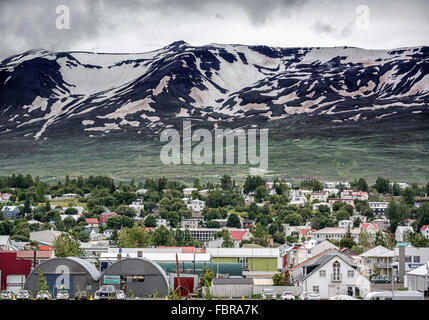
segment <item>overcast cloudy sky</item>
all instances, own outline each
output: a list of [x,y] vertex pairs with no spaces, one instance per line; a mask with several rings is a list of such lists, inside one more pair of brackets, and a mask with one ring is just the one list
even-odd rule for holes
[[[374,49],[429,45],[429,1],[425,0],[321,0],[317,1],[305,0],[222,0],[216,1],[198,0],[9,0],[0,0],[0,38],[1,44],[0,59],[35,48],[42,48],[55,51],[68,50],[76,50],[106,52],[140,52],[153,50],[178,40],[183,40],[192,45],[202,45],[212,43],[262,44],[285,47],[300,46],[353,46]],[[70,29],[57,29],[56,22],[60,14],[56,14],[56,8],[61,5],[66,5],[70,10]]]

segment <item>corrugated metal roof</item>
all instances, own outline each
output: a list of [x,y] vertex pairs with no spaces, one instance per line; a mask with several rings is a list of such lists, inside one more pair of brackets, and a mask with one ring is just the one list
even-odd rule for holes
[[100,277],[100,273],[94,265],[85,260],[75,257],[67,257],[67,259],[71,260],[76,262],[86,269],[93,279],[94,281],[98,281]]

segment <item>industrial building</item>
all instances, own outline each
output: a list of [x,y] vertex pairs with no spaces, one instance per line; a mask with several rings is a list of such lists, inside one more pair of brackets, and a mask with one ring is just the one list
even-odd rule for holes
[[124,290],[127,295],[131,294],[138,297],[143,297],[151,295],[156,292],[159,296],[164,296],[168,295],[169,282],[165,271],[156,263],[143,257],[138,257],[134,258],[130,258],[120,259],[112,264],[102,273],[100,283],[101,285],[108,284],[114,285],[116,289]]
[[69,257],[65,258],[52,258],[38,265],[29,275],[25,283],[25,289],[29,290],[35,295],[38,289],[40,270],[46,279],[50,293],[54,296],[58,289],[63,287],[68,289],[70,296],[72,296],[79,290],[86,290],[89,294],[94,295],[95,291],[99,289],[99,271],[90,263],[82,259],[74,257]]
[[25,281],[26,277],[30,274],[32,262],[28,260],[21,260],[17,259],[17,252],[11,251],[0,251],[0,274],[1,290],[11,290],[15,293],[24,288]]

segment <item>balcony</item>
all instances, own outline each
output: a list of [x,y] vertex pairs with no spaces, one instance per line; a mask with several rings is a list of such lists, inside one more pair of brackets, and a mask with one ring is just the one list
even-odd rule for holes
[[377,263],[374,265],[378,268],[388,268],[390,269],[392,267],[391,264],[383,263]]
[[331,274],[331,282],[337,283],[341,283],[342,281],[342,274]]

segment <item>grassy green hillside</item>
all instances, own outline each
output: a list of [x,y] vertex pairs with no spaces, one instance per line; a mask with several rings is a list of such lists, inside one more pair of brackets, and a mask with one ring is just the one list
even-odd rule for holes
[[[45,180],[62,180],[67,173],[71,176],[84,175],[108,175],[119,181],[127,181],[134,177],[138,179],[142,178],[164,176],[190,182],[193,177],[200,177],[203,181],[217,180],[220,175],[227,174],[244,178],[249,172],[249,165],[163,165],[159,159],[161,145],[157,142],[144,142],[137,140],[121,140],[109,138],[80,138],[67,140],[28,142],[10,141],[6,143],[0,143],[0,176],[21,172],[38,175]],[[284,177],[311,176],[329,180],[351,180],[362,176],[372,183],[380,175],[395,181],[426,183],[429,179],[429,133],[419,132],[394,138],[382,135],[358,137],[317,138],[269,140],[269,171],[265,174],[270,177],[277,176]]]

